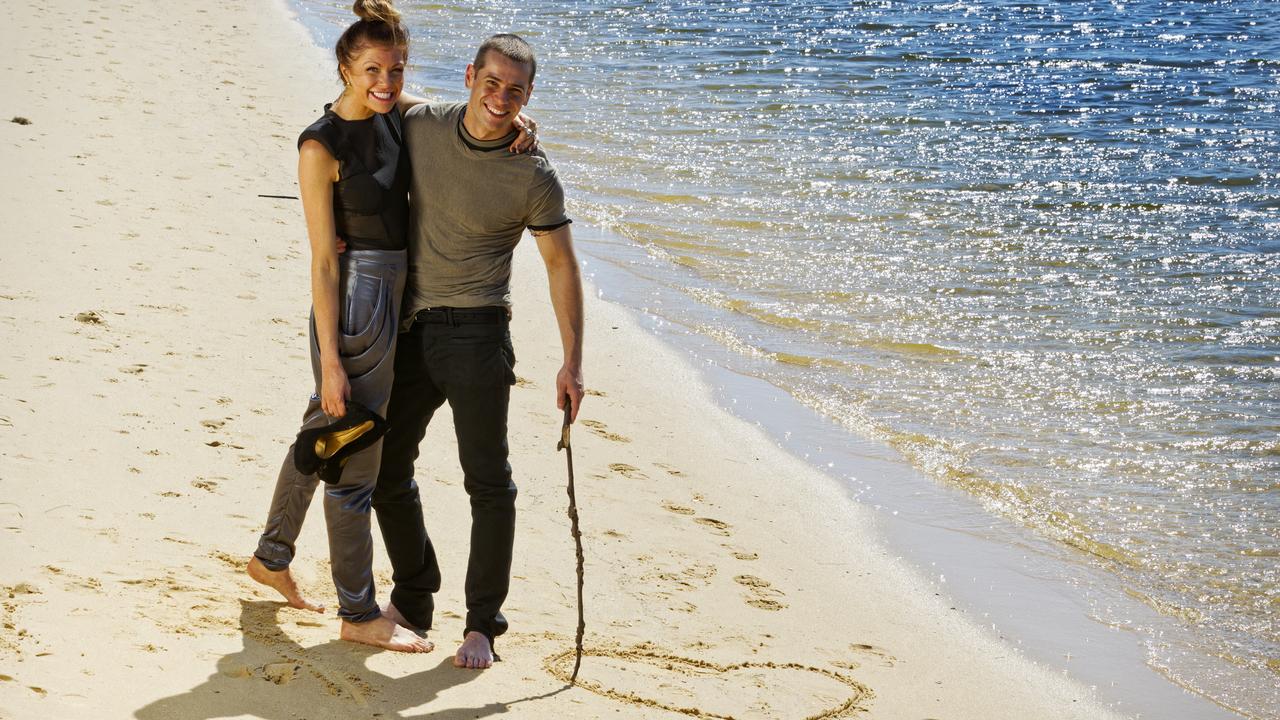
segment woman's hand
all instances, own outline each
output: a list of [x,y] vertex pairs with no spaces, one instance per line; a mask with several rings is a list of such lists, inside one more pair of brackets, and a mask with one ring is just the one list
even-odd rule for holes
[[351,390],[347,375],[340,363],[325,363],[322,370],[321,394],[321,408],[329,417],[340,418],[346,414],[346,401],[350,398]]
[[521,131],[509,148],[510,152],[516,153],[533,152],[539,147],[537,135],[537,122],[527,115],[520,113],[514,122],[515,126]]

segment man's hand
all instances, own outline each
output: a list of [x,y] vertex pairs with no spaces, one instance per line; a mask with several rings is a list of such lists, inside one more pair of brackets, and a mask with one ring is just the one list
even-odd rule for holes
[[571,367],[566,364],[559,371],[556,378],[557,400],[557,408],[564,411],[566,399],[571,403],[570,422],[575,421],[577,416],[582,398],[584,394],[584,384],[582,372],[580,367]]

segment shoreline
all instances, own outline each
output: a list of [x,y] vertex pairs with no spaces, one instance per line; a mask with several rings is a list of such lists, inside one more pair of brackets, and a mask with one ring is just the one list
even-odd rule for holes
[[774,445],[844,489],[848,504],[871,510],[875,532],[911,569],[932,580],[934,590],[946,594],[956,606],[1036,662],[1096,689],[1100,698],[1135,716],[1178,717],[1224,720],[1247,717],[1175,682],[1148,663],[1142,636],[1129,628],[1110,625],[1096,616],[1098,606],[1131,619],[1130,626],[1165,627],[1172,622],[1128,594],[1114,577],[1074,556],[1072,550],[982,507],[975,498],[957,489],[937,484],[882,441],[861,437],[807,407],[789,393],[759,377],[727,367],[724,347],[633,302],[639,298],[656,303],[669,315],[674,304],[688,301],[651,279],[623,268],[626,256],[643,250],[600,245],[627,241],[594,228],[596,253],[587,248],[581,253],[597,262],[586,273],[595,281],[597,273],[608,279],[596,285],[611,288],[612,301],[628,309],[644,329],[683,354],[712,388],[720,409],[760,428]]
[[[26,16],[9,9],[3,36],[15,64],[0,73],[13,92],[0,112],[31,119],[30,126],[6,122],[2,211],[29,245],[28,261],[0,269],[0,322],[6,329],[0,459],[4,597],[0,717],[396,716],[400,713],[472,717],[518,710],[530,715],[669,717],[671,707],[712,715],[997,718],[1118,718],[1079,684],[1033,662],[950,607],[927,579],[887,551],[870,510],[847,503],[847,489],[774,445],[762,430],[718,407],[714,390],[682,353],[649,334],[627,309],[588,296],[587,383],[591,391],[574,438],[587,559],[589,656],[582,676],[597,687],[564,690],[557,673],[574,628],[572,546],[564,519],[563,460],[553,449],[560,428],[547,384],[558,364],[553,321],[536,253],[526,241],[517,252],[516,386],[512,395],[512,450],[521,489],[517,556],[508,611],[514,629],[498,643],[506,662],[483,674],[450,668],[451,645],[461,633],[461,584],[467,511],[446,417],[433,424],[417,467],[444,574],[432,655],[399,655],[339,642],[335,618],[286,609],[243,574],[279,462],[311,384],[304,347],[307,295],[304,231],[299,204],[260,196],[293,194],[294,137],[333,93],[332,68],[282,2],[156,8],[109,0],[89,9],[57,0]],[[331,605],[323,527],[314,504],[295,564],[303,590]],[[40,71],[78,79],[70,97],[54,96],[20,80]],[[375,532],[375,571],[385,599],[390,576]]]

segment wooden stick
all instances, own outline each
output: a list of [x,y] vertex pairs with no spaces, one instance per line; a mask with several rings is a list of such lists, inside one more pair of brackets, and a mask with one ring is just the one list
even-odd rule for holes
[[584,556],[576,500],[574,481],[573,461],[570,440],[571,413],[572,409],[570,397],[564,396],[564,419],[561,437],[556,450],[566,450],[568,477],[567,491],[569,499],[568,514],[571,520],[571,533],[575,542],[576,554],[578,621],[576,639],[574,668],[571,674],[570,682],[575,683],[582,660],[585,625],[583,606],[584,576]]

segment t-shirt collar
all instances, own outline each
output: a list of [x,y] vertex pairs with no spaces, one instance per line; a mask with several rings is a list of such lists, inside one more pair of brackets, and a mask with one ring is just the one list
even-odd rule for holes
[[463,122],[465,118],[466,108],[464,107],[462,113],[460,113],[457,126],[459,138],[469,147],[478,151],[490,151],[510,146],[518,134],[518,129],[506,136],[495,140],[478,140],[467,131]]

